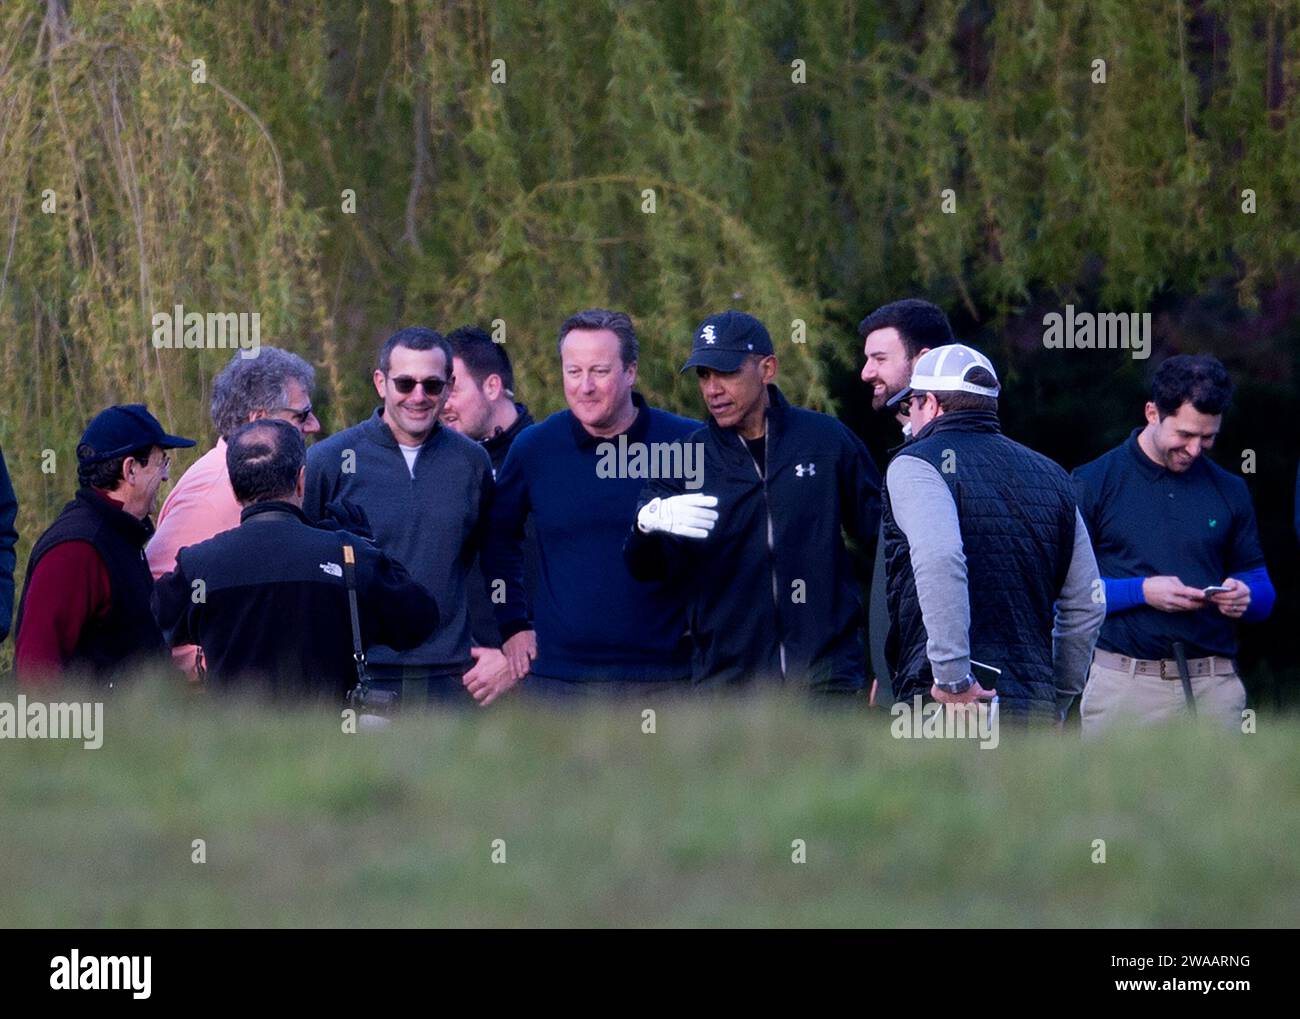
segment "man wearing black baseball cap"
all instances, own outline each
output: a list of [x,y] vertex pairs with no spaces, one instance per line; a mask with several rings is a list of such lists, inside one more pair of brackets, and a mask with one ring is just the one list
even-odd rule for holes
[[863,443],[837,419],[791,405],[774,383],[779,364],[768,332],[759,319],[731,310],[707,318],[696,331],[692,352],[682,371],[694,367],[711,420],[684,441],[704,446],[703,477],[657,479],[646,490],[624,552],[630,572],[641,580],[683,576],[690,582],[688,617],[694,644],[693,681],[713,686],[739,686],[765,681],[802,686],[820,692],[857,692],[864,681],[860,598],[844,546],[842,530],[868,546],[874,541],[880,515],[880,476]]
[[195,441],[167,434],[142,403],[109,407],[91,420],[77,447],[79,490],[32,548],[16,624],[15,667],[19,682],[28,686],[55,679],[66,671],[78,671],[108,683],[130,660],[155,655],[163,661],[164,641],[150,608],[153,580],[142,549],[154,530],[150,519],[160,486],[168,477],[169,449],[193,447]]

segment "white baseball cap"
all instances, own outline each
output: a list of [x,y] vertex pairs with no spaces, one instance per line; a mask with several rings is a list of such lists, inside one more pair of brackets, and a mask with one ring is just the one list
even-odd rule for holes
[[[996,398],[1001,391],[992,362],[982,353],[964,344],[954,343],[933,348],[920,357],[915,366],[908,386],[887,401],[886,406],[894,406],[908,399],[914,391],[929,392],[964,392]],[[966,381],[967,375],[976,368],[984,368],[995,380],[992,387]]]

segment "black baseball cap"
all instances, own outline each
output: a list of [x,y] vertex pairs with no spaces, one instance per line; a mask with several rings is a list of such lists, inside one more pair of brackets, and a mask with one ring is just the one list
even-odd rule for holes
[[144,404],[128,404],[109,407],[95,416],[84,431],[77,448],[79,462],[83,464],[96,464],[124,456],[134,450],[149,446],[158,446],[164,448],[186,448],[195,446],[194,440],[167,434],[158,420],[149,412]]
[[751,315],[732,309],[705,319],[696,330],[691,354],[681,371],[694,367],[705,367],[725,373],[737,371],[751,353],[762,356],[775,354],[771,339],[763,323]]

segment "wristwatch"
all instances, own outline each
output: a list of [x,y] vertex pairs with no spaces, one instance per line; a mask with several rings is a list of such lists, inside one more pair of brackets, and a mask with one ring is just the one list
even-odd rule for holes
[[975,679],[972,674],[968,673],[965,678],[955,683],[948,684],[942,683],[936,681],[935,685],[941,690],[948,694],[957,695],[962,694],[975,684]]

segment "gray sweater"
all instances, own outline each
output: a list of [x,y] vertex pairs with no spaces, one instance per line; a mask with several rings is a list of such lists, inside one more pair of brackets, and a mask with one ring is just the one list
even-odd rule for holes
[[372,664],[418,666],[446,674],[463,673],[472,663],[465,579],[478,551],[493,492],[492,468],[488,455],[480,445],[438,423],[418,451],[413,476],[379,408],[371,418],[312,446],[308,454],[304,511],[311,520],[320,519],[324,505],[342,497],[365,511],[377,544],[435,597],[441,621],[425,644],[404,653],[380,645],[366,655]]
[[[895,521],[907,537],[916,590],[927,635],[927,652],[936,682],[951,684],[962,681],[970,670],[969,644],[970,612],[966,565],[956,505],[942,475],[929,463],[914,456],[897,456],[890,464],[885,477]],[[1066,580],[1058,597],[1053,632],[1053,652],[1058,714],[1064,714],[1086,683],[1093,648],[1105,617],[1104,593],[1086,526],[1077,510],[1073,552]]]

